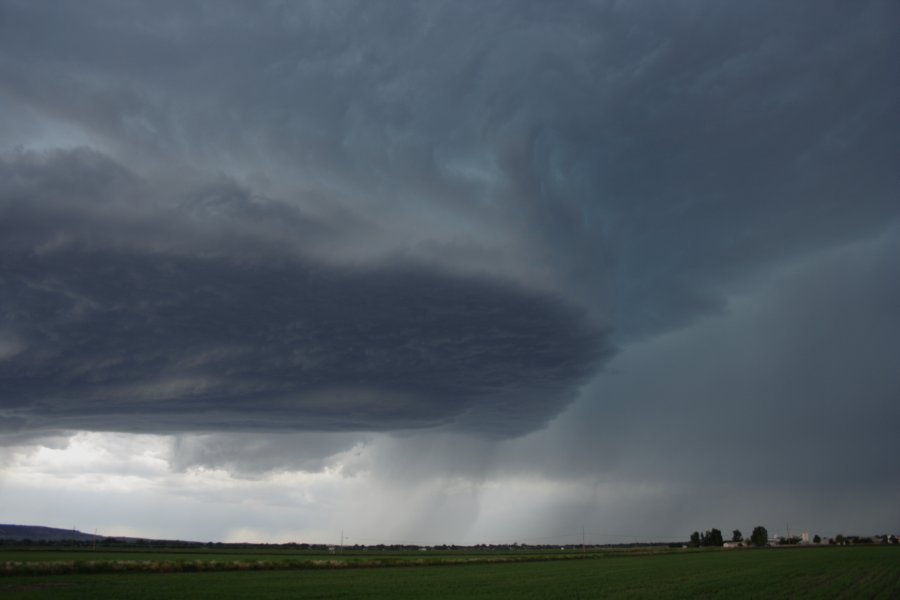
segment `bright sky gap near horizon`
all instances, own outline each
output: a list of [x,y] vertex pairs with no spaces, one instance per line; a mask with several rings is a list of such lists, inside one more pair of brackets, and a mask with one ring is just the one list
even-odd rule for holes
[[900,532],[900,164],[900,3],[893,1],[575,1],[59,2],[0,0],[0,522],[69,527],[106,534],[208,541],[335,542],[343,529],[348,543],[577,542],[584,527],[599,542],[686,539],[691,531],[794,527],[823,535]]

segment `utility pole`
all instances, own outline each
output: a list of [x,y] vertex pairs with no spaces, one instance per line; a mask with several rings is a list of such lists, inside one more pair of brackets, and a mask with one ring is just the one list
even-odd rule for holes
[[585,530],[583,526],[582,529],[582,552],[584,553],[586,552],[585,545]]
[[344,531],[345,530],[341,529],[341,536],[340,547],[340,551],[343,552],[344,540]]

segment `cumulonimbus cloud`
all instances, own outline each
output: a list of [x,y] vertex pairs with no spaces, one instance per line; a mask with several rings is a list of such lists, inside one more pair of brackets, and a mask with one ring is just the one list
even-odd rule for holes
[[[214,245],[171,238],[189,236],[189,229],[165,228],[165,218],[139,209],[124,217],[120,196],[141,188],[112,163],[93,157],[87,170],[82,155],[43,162],[42,184],[4,190],[0,203],[6,234],[0,259],[0,312],[4,317],[4,354],[0,357],[1,399],[6,428],[74,428],[136,431],[257,430],[392,430],[420,427],[441,427],[502,435],[521,433],[539,427],[568,403],[579,385],[610,352],[605,332],[557,296],[504,283],[407,263],[341,266],[294,255],[269,253],[266,244],[249,242],[247,236],[218,237]],[[89,202],[66,204],[45,189],[54,171],[73,162],[82,172],[83,188],[58,195],[91,197]],[[253,225],[293,216],[289,207],[259,205],[237,211]],[[121,235],[119,227],[136,230],[130,241]],[[199,204],[195,210],[218,210],[221,206]],[[24,192],[29,202],[21,202],[13,191]]]

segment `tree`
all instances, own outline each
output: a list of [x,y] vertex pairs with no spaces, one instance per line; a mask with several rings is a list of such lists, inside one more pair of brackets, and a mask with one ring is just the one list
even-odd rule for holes
[[734,529],[733,532],[732,538],[732,542],[739,542],[743,541],[742,532],[738,529]]
[[705,545],[712,546],[722,546],[724,543],[722,532],[716,528],[712,528],[706,535],[706,541]]
[[768,543],[768,533],[766,528],[762,526],[756,526],[753,530],[751,537],[751,543],[755,546],[759,547],[764,546]]
[[817,544],[821,543],[821,538],[817,533],[816,535],[814,535],[813,541],[816,545]]
[[700,546],[701,543],[700,536],[699,532],[696,531],[691,534],[690,538],[691,544],[692,546],[696,547]]
[[839,535],[835,536],[834,540],[837,545],[842,545],[845,543],[845,539],[843,535],[841,534],[837,534]]

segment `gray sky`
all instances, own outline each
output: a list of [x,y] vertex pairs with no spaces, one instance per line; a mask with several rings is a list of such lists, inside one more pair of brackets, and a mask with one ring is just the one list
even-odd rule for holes
[[0,520],[135,535],[211,540],[334,541],[343,527],[351,543],[409,542],[580,541],[581,527],[597,542],[685,538],[695,529],[793,528],[824,534],[899,531],[900,373],[900,168],[899,5],[895,2],[541,2],[65,3],[0,1]]

